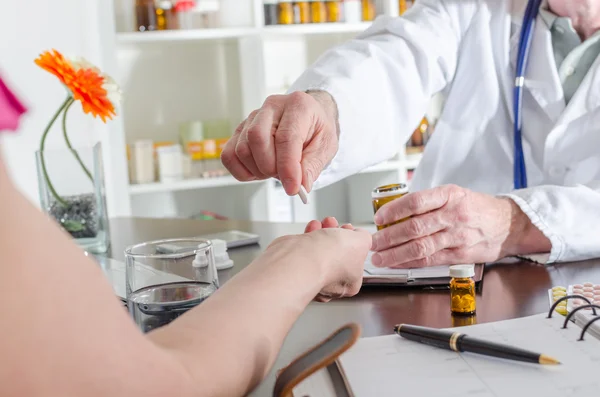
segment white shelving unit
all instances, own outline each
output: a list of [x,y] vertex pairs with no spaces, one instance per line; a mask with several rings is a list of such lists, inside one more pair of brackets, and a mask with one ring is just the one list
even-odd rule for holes
[[156,31],[140,33],[139,32],[121,33],[117,33],[117,43],[122,44],[152,43],[163,42],[176,42],[187,41],[210,40],[214,40],[233,39],[255,35],[259,30],[255,28],[217,28],[213,29],[174,30],[162,31]]
[[[113,21],[105,21],[105,52],[113,54],[110,63],[116,64],[116,74],[125,96],[120,121],[114,124],[114,142],[129,143],[137,139],[177,140],[177,124],[193,120],[230,119],[232,129],[253,110],[261,106],[268,94],[281,93],[326,49],[351,38],[369,27],[369,22],[352,24],[333,23],[279,26],[264,26],[262,0],[247,0],[237,3],[243,26],[226,26],[221,28],[146,32],[120,32],[118,28],[128,24],[122,20],[131,17],[130,0],[114,0]],[[300,205],[298,198],[288,198],[275,180],[240,183],[231,176],[206,179],[192,179],[169,183],[155,183],[140,185],[119,184],[111,187],[111,195],[126,195],[131,208],[128,215],[143,216],[191,216],[205,209],[238,219],[274,221],[305,221],[330,215],[355,223],[368,223],[372,217],[369,194],[372,188],[380,184],[407,181],[407,170],[417,167],[418,159],[406,160],[403,152],[398,157],[364,170],[354,176],[313,193],[308,206]],[[398,13],[397,0],[386,0],[385,13],[392,16]],[[123,164],[124,150],[112,150],[110,157],[113,164]]]
[[[179,181],[166,183],[159,182],[144,184],[130,184],[129,191],[131,195],[151,194],[153,193],[172,192],[188,190],[204,189],[229,186],[236,186],[242,183],[236,180],[233,176],[223,176],[221,177],[207,178],[187,179]],[[251,181],[247,182],[242,182],[245,184],[251,184],[264,183],[264,181]]]
[[331,23],[278,26],[280,25],[267,26],[260,28],[224,28],[158,31],[141,33],[137,32],[124,33],[117,33],[117,43],[122,44],[148,43],[163,42],[209,40],[214,40],[233,39],[254,36],[262,36],[266,38],[273,35],[319,35],[353,33],[358,33],[363,31],[371,25],[367,22],[361,23]]

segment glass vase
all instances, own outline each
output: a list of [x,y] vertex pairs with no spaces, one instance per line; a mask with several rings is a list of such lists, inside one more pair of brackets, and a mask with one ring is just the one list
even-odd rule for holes
[[99,143],[91,147],[68,149],[36,151],[36,159],[41,209],[57,222],[66,232],[70,234],[77,244],[89,253],[98,254],[106,253],[109,246],[109,226],[106,208],[104,180],[101,144]]

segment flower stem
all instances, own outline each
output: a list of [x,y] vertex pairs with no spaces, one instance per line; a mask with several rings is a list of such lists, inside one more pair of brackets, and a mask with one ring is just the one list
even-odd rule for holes
[[50,191],[54,197],[58,202],[64,206],[68,205],[66,201],[61,198],[56,191],[49,178],[45,162],[44,155],[45,142],[48,134],[52,126],[60,114],[62,112],[72,99],[70,95],[59,108],[50,121],[43,133],[40,144],[40,157],[43,174],[48,187]]
[[63,135],[67,146],[73,154],[75,158],[82,168],[92,183],[94,183],[94,181],[91,173],[82,161],[78,154],[73,148],[67,134],[66,122],[67,116],[68,111],[74,102],[74,98],[70,98],[68,103],[65,108],[63,113],[62,122]]

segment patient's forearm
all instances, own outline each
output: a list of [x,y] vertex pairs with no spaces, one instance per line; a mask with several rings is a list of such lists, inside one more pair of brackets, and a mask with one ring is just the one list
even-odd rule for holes
[[[253,388],[266,374],[271,367],[286,335],[305,307],[319,291],[322,286],[321,273],[314,262],[279,251],[274,255],[266,254],[252,264],[243,272],[227,283],[214,295],[194,310],[168,326],[156,331],[151,338],[159,344],[168,348],[181,358],[198,384],[202,384],[209,395],[229,396],[243,395]],[[202,361],[202,357],[211,357],[210,364]]]
[[[122,395],[232,396],[243,395],[263,378],[270,368],[287,333],[296,319],[325,283],[320,261],[293,255],[289,243],[286,249],[269,250],[242,272],[227,283],[209,299],[171,324],[144,337],[135,327],[115,297],[113,291],[97,265],[80,250],[58,226],[27,201],[12,185],[3,170],[0,158],[0,288],[6,296],[19,297],[2,313],[9,326],[0,331],[0,352],[10,352],[12,347],[18,347],[11,361],[0,365],[0,374],[8,372],[2,368],[8,364],[13,370],[29,374],[18,381],[3,382],[0,375],[0,394],[11,394],[6,388],[17,394],[35,396],[39,394],[94,396],[109,395],[114,397]],[[46,375],[41,381],[37,375],[41,373]],[[80,379],[79,383],[67,379]]]
[[[9,182],[5,174],[0,169],[0,289],[11,302],[3,307],[3,326],[0,330],[0,354],[11,359],[0,361],[0,395],[59,396],[73,395],[86,397],[143,395],[147,397],[173,395],[192,396],[193,384],[181,365],[169,352],[155,346],[138,331],[115,296],[114,292],[98,266],[78,248],[66,234],[61,232],[55,222],[45,216],[22,196]],[[205,358],[198,358],[205,363],[211,361]]]

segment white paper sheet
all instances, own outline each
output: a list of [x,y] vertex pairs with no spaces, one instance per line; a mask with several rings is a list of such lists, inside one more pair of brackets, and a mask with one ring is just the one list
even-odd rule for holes
[[412,269],[401,269],[379,268],[375,267],[371,262],[372,252],[369,253],[365,261],[364,274],[366,276],[404,276],[410,279],[435,278],[449,277],[449,266],[441,266]]
[[552,319],[546,319],[546,313],[537,316],[460,328],[461,332],[472,336],[509,344],[554,357],[561,361],[563,365],[551,366],[524,363],[468,353],[458,353],[410,341],[396,335],[360,339],[356,345],[341,357],[341,363],[356,397],[407,395],[457,397],[507,397],[526,396],[563,397],[567,396],[590,397],[600,395],[600,341],[590,336],[584,341],[578,341],[581,329],[572,322],[566,330],[561,328],[564,317],[555,315]]

